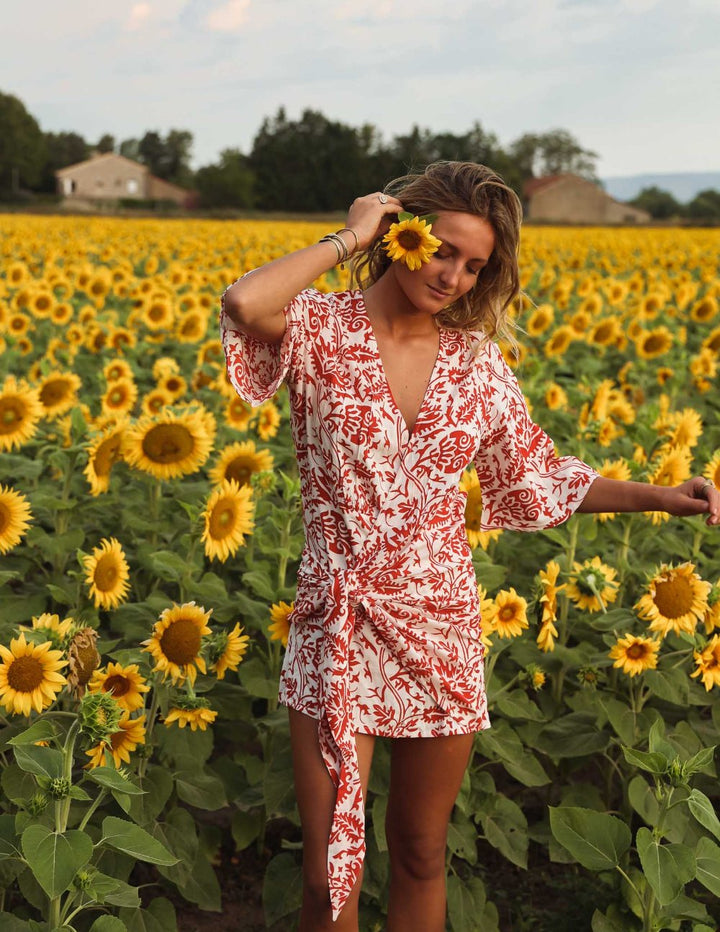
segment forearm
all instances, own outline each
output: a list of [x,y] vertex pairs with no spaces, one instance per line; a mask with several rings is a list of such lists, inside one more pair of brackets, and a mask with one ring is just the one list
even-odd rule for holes
[[594,480],[577,511],[590,513],[664,511],[668,488],[648,483],[616,480],[599,477]]

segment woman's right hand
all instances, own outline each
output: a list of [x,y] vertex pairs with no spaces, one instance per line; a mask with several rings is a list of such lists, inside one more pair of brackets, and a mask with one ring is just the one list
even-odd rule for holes
[[358,239],[357,251],[365,250],[379,237],[387,233],[398,212],[404,209],[399,199],[376,192],[355,199],[348,212],[346,223],[346,228],[353,230]]

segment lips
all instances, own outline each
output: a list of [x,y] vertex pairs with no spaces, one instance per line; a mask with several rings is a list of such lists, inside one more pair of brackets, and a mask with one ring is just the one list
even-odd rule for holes
[[441,299],[446,299],[450,297],[450,293],[444,292],[432,286],[428,285],[429,290],[437,297]]

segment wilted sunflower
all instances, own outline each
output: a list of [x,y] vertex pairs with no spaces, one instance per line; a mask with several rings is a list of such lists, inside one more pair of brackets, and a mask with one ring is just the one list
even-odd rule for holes
[[283,646],[286,648],[290,629],[290,624],[289,617],[294,608],[294,602],[288,605],[285,601],[281,601],[272,605],[270,611],[271,623],[268,628],[270,640],[281,641]]
[[205,545],[205,554],[210,558],[216,558],[223,562],[235,554],[237,550],[243,543],[246,535],[252,533],[254,509],[251,487],[241,486],[234,480],[225,480],[212,492],[207,501],[206,508],[202,515],[205,523],[202,539]]
[[73,636],[67,648],[68,663],[67,680],[70,691],[74,698],[82,698],[89,680],[100,663],[100,656],[96,647],[98,635],[92,627],[84,627],[77,631]]
[[556,561],[550,560],[544,570],[539,571],[541,591],[538,601],[541,608],[540,629],[537,636],[537,642],[541,651],[546,652],[554,650],[554,641],[558,634],[555,624],[557,617],[557,594],[565,588],[565,584],[558,586],[557,581],[560,571],[560,566]]
[[66,663],[61,651],[53,650],[50,642],[39,644],[27,643],[22,632],[19,637],[11,640],[10,649],[0,644],[0,701],[9,713],[28,716],[33,708],[39,713],[52,704],[58,694],[66,684],[66,678],[58,672]]
[[670,565],[663,565],[649,582],[647,593],[640,598],[635,607],[641,617],[650,622],[649,629],[664,637],[671,631],[677,634],[681,632],[693,633],[698,622],[703,620],[708,607],[708,597],[712,588],[710,583],[702,580],[696,573],[694,564],[687,562],[674,567]]
[[130,754],[135,751],[138,746],[145,743],[145,736],[146,732],[144,715],[136,718],[131,718],[128,712],[124,712],[119,722],[119,730],[112,734],[108,742],[100,742],[97,746],[85,752],[90,758],[90,762],[85,766],[91,769],[106,765],[106,751],[111,755],[116,768],[120,768],[122,764],[130,762]]
[[497,593],[494,600],[496,610],[492,620],[493,630],[502,638],[508,638],[521,636],[523,630],[529,627],[527,617],[527,601],[516,592],[513,587],[508,590],[502,590]]
[[212,449],[215,427],[212,415],[199,407],[179,412],[166,410],[153,418],[145,416],[127,430],[123,442],[123,455],[130,465],[159,479],[171,479],[192,474],[204,465]]
[[169,675],[173,683],[182,682],[186,678],[194,685],[198,668],[202,673],[206,673],[206,665],[201,653],[203,636],[212,633],[207,623],[211,613],[193,602],[166,608],[154,626],[152,637],[145,642],[144,650],[152,654],[155,660],[155,670],[163,672],[165,678]]
[[617,597],[619,584],[615,581],[616,571],[602,562],[598,556],[581,564],[575,562],[570,581],[567,585],[566,594],[578,608],[592,613],[606,610],[606,604],[614,602]]
[[164,724],[168,727],[175,723],[182,729],[188,724],[192,730],[206,730],[208,725],[214,722],[218,713],[210,708],[209,703],[206,699],[198,697],[191,698],[183,697],[175,706],[171,707],[164,719]]
[[124,667],[121,663],[109,662],[104,670],[100,669],[94,671],[88,686],[89,692],[105,692],[112,696],[121,708],[129,713],[144,707],[144,695],[150,688],[146,683],[145,679],[139,672],[139,667],[136,663]]
[[8,451],[20,446],[32,438],[36,431],[38,422],[44,416],[44,409],[37,390],[29,387],[24,380],[17,381],[13,376],[8,376],[0,388],[0,451]]
[[638,637],[630,634],[618,639],[615,645],[611,648],[609,655],[614,661],[613,666],[620,669],[631,677],[635,676],[649,669],[656,669],[659,649],[660,645],[659,641],[650,638]]
[[430,261],[431,257],[441,245],[441,241],[431,233],[432,223],[417,217],[411,217],[392,224],[387,234],[383,237],[384,247],[388,255],[392,261],[401,261],[412,271],[420,269],[422,265]]
[[693,677],[701,676],[706,692],[715,686],[720,686],[720,635],[714,635],[707,643],[705,647],[701,650],[694,652],[694,657],[697,669],[690,675]]
[[14,548],[22,539],[31,521],[32,516],[27,499],[20,493],[0,484],[0,553],[5,554]]
[[95,607],[114,609],[126,598],[129,590],[129,569],[121,544],[114,538],[102,540],[99,547],[94,548],[91,555],[86,555],[83,560],[85,568],[85,581],[94,600]]
[[84,474],[90,486],[91,495],[95,496],[108,491],[111,471],[114,464],[122,459],[123,438],[127,425],[121,422],[107,428],[88,445],[88,462],[84,470]]
[[74,373],[62,373],[56,372],[48,375],[44,378],[38,387],[39,398],[42,403],[46,417],[53,417],[63,414],[77,403],[77,393],[82,384],[80,378]]

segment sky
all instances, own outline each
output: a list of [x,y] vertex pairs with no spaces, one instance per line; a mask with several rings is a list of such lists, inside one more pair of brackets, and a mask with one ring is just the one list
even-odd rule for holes
[[418,125],[436,132],[464,133],[477,121],[506,147],[524,133],[566,128],[585,149],[596,151],[600,178],[646,173],[720,171],[720,54],[720,1],[712,0],[436,0],[113,0],[112,4],[80,0],[4,0],[0,92],[17,95],[45,131],[76,131],[92,143],[108,132],[118,140],[182,128],[194,133],[193,168],[214,162],[225,147],[249,152],[262,121],[283,106],[292,120],[308,107],[351,126],[373,123],[387,140]]

